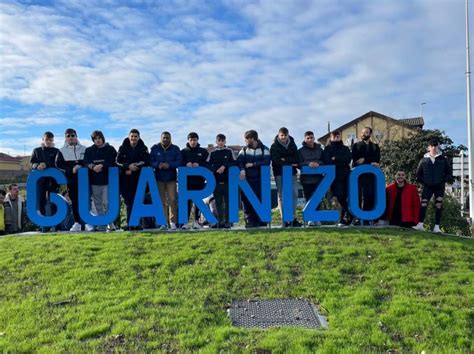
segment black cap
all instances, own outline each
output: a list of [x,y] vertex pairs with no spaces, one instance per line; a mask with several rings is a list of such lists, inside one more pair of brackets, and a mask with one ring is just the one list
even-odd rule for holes
[[65,135],[69,134],[73,134],[77,135],[76,131],[72,128],[68,128],[67,130],[66,128]]

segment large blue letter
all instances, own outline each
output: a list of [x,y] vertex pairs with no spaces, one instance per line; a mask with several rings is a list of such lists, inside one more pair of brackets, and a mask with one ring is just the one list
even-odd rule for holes
[[261,203],[249,184],[246,180],[240,180],[239,176],[240,172],[239,168],[235,166],[229,168],[229,221],[234,223],[239,221],[239,187],[244,195],[247,197],[262,222],[271,222],[271,195],[270,172],[270,166],[260,166],[261,176],[260,184],[262,199]]
[[[217,220],[203,200],[213,193],[216,185],[215,178],[212,172],[206,168],[202,167],[188,168],[190,167],[178,167],[178,183],[179,187],[178,200],[178,220],[180,224],[186,224],[188,221],[188,200],[192,200],[199,209],[210,224],[217,223]],[[187,176],[199,176],[203,177],[208,181],[203,190],[195,190],[189,191],[187,188]]]
[[108,210],[106,214],[98,216],[92,215],[90,212],[90,203],[89,172],[87,168],[79,168],[78,175],[79,213],[82,220],[87,223],[96,226],[107,225],[114,222],[117,218],[120,212],[119,189],[119,182],[118,167],[111,167],[108,171]]
[[[128,226],[138,226],[142,217],[154,217],[157,224],[162,225],[167,225],[167,221],[163,209],[153,169],[149,167],[141,168],[139,180],[135,196]],[[148,186],[151,196],[151,204],[145,204],[144,201],[147,188]]]
[[295,217],[293,214],[293,187],[292,182],[293,176],[292,174],[293,170],[292,166],[286,165],[282,167],[282,174],[281,179],[282,187],[282,216],[283,222],[292,222]]
[[335,178],[336,169],[334,165],[324,165],[316,168],[311,168],[308,166],[304,166],[302,170],[302,174],[325,174],[322,180],[306,205],[303,210],[303,221],[339,221],[339,212],[335,210],[316,210],[326,194]]
[[67,212],[67,208],[66,201],[55,193],[50,193],[50,202],[57,206],[57,212],[51,216],[42,216],[37,208],[38,201],[37,188],[38,181],[42,178],[50,177],[56,180],[57,184],[66,184],[67,182],[66,178],[62,172],[54,168],[48,168],[42,171],[38,170],[33,170],[30,174],[27,181],[27,210],[28,218],[34,223],[41,227],[46,227],[58,225],[65,219]]
[[[386,205],[385,182],[385,178],[380,168],[369,165],[362,165],[353,169],[349,177],[349,188],[348,207],[351,214],[356,218],[363,220],[374,220],[381,216],[384,212]],[[358,180],[360,175],[366,173],[372,173],[375,177],[375,184],[373,187],[375,191],[374,209],[370,211],[365,211],[359,208],[359,195]]]

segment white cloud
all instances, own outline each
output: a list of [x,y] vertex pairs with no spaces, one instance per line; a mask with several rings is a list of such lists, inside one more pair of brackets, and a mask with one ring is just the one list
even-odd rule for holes
[[[211,5],[185,0],[167,4],[149,2],[142,6],[120,6],[113,2],[64,1],[55,7],[27,6],[10,2],[0,5],[0,43],[2,47],[0,97],[26,105],[43,105],[43,111],[17,115],[5,114],[2,123],[11,127],[19,126],[18,117],[31,126],[43,129],[48,125],[79,125],[87,132],[99,124],[94,111],[106,117],[100,124],[102,129],[119,142],[132,126],[141,129],[148,145],[157,141],[162,130],[171,130],[178,144],[183,146],[187,132],[195,130],[200,133],[203,143],[213,142],[216,133],[221,130],[228,135],[230,143],[241,143],[244,130],[257,128],[268,145],[279,126],[287,126],[298,137],[308,128],[323,136],[329,119],[334,127],[373,109],[395,117],[417,116],[420,102],[429,102],[425,107],[427,126],[445,128],[456,142],[465,140],[463,121],[464,70],[463,43],[463,6],[439,0],[404,2],[347,1],[343,4],[333,1],[261,1],[257,2],[225,1],[223,5],[233,17],[232,21],[214,14]],[[8,143],[1,137],[0,151]],[[456,120],[461,123],[454,126],[446,122]],[[76,111],[71,119],[70,106]]]

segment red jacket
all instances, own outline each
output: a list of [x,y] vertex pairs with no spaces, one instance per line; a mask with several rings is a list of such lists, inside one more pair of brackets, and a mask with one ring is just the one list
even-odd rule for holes
[[[419,222],[420,202],[420,198],[418,193],[417,186],[412,184],[406,183],[402,193],[401,199],[402,209],[402,217],[401,215],[402,222],[411,223],[417,224]],[[397,183],[392,183],[386,187],[387,203],[387,217],[389,221],[392,219],[393,209],[394,209],[397,192]]]

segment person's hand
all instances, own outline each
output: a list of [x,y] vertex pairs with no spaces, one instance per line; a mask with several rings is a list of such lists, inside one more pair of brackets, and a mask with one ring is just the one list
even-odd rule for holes
[[189,162],[186,164],[186,167],[193,167],[193,163]]
[[373,166],[378,167],[381,165],[379,163],[375,162],[374,162],[370,164]]
[[246,163],[245,166],[247,168],[253,167],[254,165],[254,163]]
[[314,168],[320,167],[318,166],[320,165],[316,162],[310,162],[309,165],[309,167]]
[[199,167],[199,163],[194,163],[193,162],[192,167]]
[[46,164],[43,162],[41,162],[37,167],[38,170],[42,170],[46,169]]
[[354,162],[357,164],[363,164],[365,160],[365,158],[361,158],[357,160]]
[[224,173],[225,169],[225,166],[221,166],[216,172],[219,174],[220,174]]
[[133,163],[129,165],[129,170],[133,172],[138,171],[139,168],[138,167],[136,164],[137,163]]
[[76,174],[77,172],[81,167],[80,165],[75,165],[73,168],[73,174]]
[[240,174],[239,176],[240,180],[244,180],[246,179],[246,175],[245,170],[241,170],[240,173]]
[[103,165],[101,164],[97,164],[99,165],[95,165],[93,169],[94,171],[98,173],[102,171],[103,167]]
[[132,172],[131,170],[126,170],[125,174],[129,176],[133,173]]

